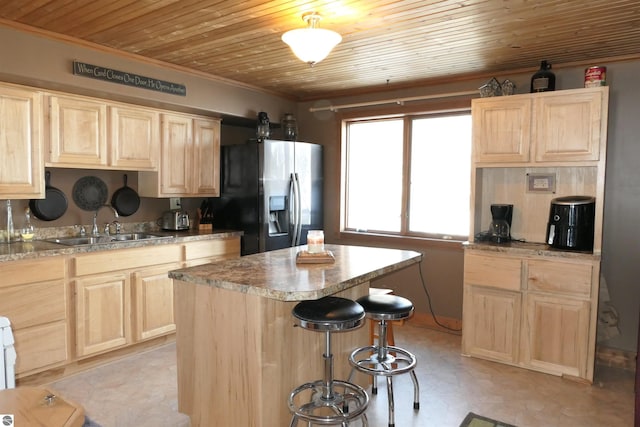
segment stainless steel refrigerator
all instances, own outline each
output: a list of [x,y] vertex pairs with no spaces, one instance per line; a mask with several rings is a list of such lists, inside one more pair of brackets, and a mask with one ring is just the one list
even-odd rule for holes
[[226,145],[221,147],[221,196],[210,200],[214,213],[214,223],[216,228],[243,230],[241,254],[245,255],[293,246],[306,245],[306,234],[309,229],[323,229],[323,159],[322,146],[317,144],[267,139],[261,142],[254,140],[238,145]]

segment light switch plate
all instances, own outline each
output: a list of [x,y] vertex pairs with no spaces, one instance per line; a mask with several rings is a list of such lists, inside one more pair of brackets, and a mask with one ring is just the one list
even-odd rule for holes
[[181,199],[178,197],[172,197],[174,198],[170,198],[170,209],[173,210],[181,209]]
[[527,176],[527,192],[546,193],[555,193],[556,181],[556,175],[553,173],[538,174],[529,173]]

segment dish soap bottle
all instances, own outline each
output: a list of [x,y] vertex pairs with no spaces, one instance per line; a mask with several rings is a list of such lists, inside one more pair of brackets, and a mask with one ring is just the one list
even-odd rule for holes
[[20,231],[20,235],[21,235],[23,242],[28,242],[32,240],[34,236],[34,228],[31,223],[30,216],[30,208],[26,206],[25,211],[25,222],[23,227]]
[[9,243],[14,240],[14,226],[12,217],[12,213],[11,200],[7,200],[6,203],[7,222],[6,235],[6,242]]
[[532,76],[531,81],[531,93],[538,92],[555,91],[555,76],[551,69],[551,64],[545,60],[541,61],[540,69]]

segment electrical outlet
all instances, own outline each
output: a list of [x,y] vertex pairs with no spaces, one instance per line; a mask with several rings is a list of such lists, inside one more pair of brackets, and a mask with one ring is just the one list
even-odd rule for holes
[[178,197],[172,197],[174,198],[170,198],[170,209],[172,210],[176,210],[181,208],[181,199]]

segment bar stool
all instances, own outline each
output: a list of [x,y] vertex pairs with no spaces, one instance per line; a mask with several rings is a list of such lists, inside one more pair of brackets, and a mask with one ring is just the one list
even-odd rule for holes
[[419,410],[419,385],[414,371],[417,361],[415,356],[408,351],[399,347],[388,345],[387,340],[387,334],[388,322],[394,320],[406,320],[413,314],[414,308],[411,301],[402,296],[388,295],[369,295],[361,297],[357,301],[364,308],[367,318],[377,320],[379,328],[377,344],[355,349],[348,358],[353,370],[348,380],[350,380],[355,370],[373,376],[374,380],[378,376],[386,376],[389,412],[388,423],[389,427],[395,427],[393,387],[392,377],[399,374],[410,373],[414,387],[414,409]]
[[[368,425],[365,412],[369,402],[369,397],[363,388],[350,382],[333,379],[333,357],[331,345],[331,336],[332,332],[350,331],[358,328],[364,324],[365,312],[362,306],[351,300],[343,298],[330,296],[315,300],[303,301],[297,304],[292,311],[293,315],[300,327],[310,330],[325,333],[324,372],[323,379],[301,385],[292,391],[288,400],[288,407],[293,416],[289,427],[295,427],[299,420],[322,425],[338,425],[347,426],[350,421],[360,418],[364,427]],[[312,395],[305,403],[297,404],[303,397],[303,393]]]

